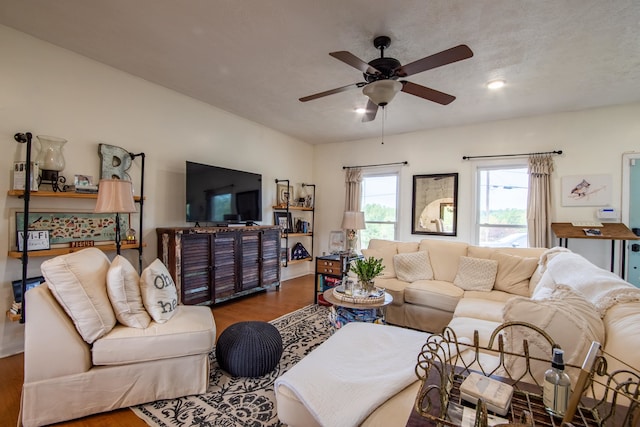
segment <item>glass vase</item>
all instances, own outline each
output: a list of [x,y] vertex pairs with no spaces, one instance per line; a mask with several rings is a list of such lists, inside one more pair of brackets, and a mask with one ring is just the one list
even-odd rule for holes
[[37,137],[39,144],[39,151],[35,161],[39,164],[39,169],[59,172],[65,169],[65,160],[62,151],[63,147],[67,140],[56,137],[42,135],[38,135]]

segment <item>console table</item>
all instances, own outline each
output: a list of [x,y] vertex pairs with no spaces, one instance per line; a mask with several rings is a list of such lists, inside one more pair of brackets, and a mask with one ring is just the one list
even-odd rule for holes
[[[568,238],[611,240],[611,262],[610,271],[613,272],[615,264],[615,241],[622,241],[621,247],[621,267],[620,276],[625,279],[625,259],[626,249],[624,241],[631,240],[640,240],[640,236],[635,235],[625,224],[619,223],[602,223],[602,227],[591,227],[575,226],[570,223],[551,223],[552,230],[559,239],[560,246],[568,248]],[[600,231],[602,235],[587,235],[583,229],[587,229],[592,228]]]

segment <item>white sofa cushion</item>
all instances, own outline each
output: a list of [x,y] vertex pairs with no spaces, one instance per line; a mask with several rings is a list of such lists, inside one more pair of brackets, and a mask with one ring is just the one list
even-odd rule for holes
[[375,249],[363,249],[362,252],[363,256],[366,258],[372,257],[376,259],[382,259],[382,263],[384,267],[384,269],[379,277],[386,278],[392,278],[396,277],[396,274],[394,266],[394,257],[397,253],[397,250],[395,242],[391,242],[393,243],[385,245],[380,245]]
[[95,342],[92,351],[92,360],[94,365],[118,365],[179,357],[205,353],[209,353],[214,345],[216,333],[214,320],[210,307],[198,306],[181,306],[176,307],[174,316],[167,322],[163,323],[151,322],[148,328],[143,329],[126,327],[122,325],[118,325],[106,335]]
[[416,252],[397,254],[393,257],[396,275],[399,279],[408,282],[413,282],[417,280],[433,280],[433,271],[430,263],[428,251],[418,251]]
[[[454,317],[447,326],[454,330],[457,338],[466,337],[473,342],[474,336],[474,332],[478,330],[479,340],[479,345],[484,347],[488,346],[489,339],[493,331],[500,326],[500,322],[496,322],[489,320],[465,317]],[[493,348],[497,348],[497,344],[494,343]]]
[[83,340],[90,344],[110,331],[116,325],[116,318],[107,294],[106,285],[106,278],[110,263],[105,253],[96,248],[88,248],[77,252],[59,256],[45,261],[41,264],[41,271],[46,280],[48,286],[55,298],[72,320]]
[[496,252],[491,255],[491,259],[498,261],[498,269],[494,285],[494,289],[522,296],[530,296],[529,289],[529,280],[538,266],[538,258],[530,257],[522,257],[499,252]]
[[630,302],[617,304],[610,308],[607,312],[603,320],[606,332],[606,349],[607,353],[614,355],[617,359],[607,357],[609,373],[621,369],[629,370],[629,365],[638,371],[640,364],[640,328],[638,325],[640,309],[640,302]]
[[468,244],[461,242],[455,242],[431,239],[424,239],[420,241],[419,250],[424,251],[428,251],[430,258],[435,280],[440,280],[453,282],[457,272],[460,256],[466,256],[467,252]]
[[[547,299],[534,300],[522,297],[514,297],[505,304],[503,315],[504,322],[518,321],[532,324],[544,330],[565,352],[565,364],[581,365],[593,340],[604,344],[605,336],[605,330],[604,325],[595,307],[581,295],[574,290],[567,286],[560,285],[555,289],[549,292]],[[505,344],[508,350],[522,354],[522,339],[528,339],[530,354],[535,357],[540,357],[550,361],[551,355],[550,347],[537,336],[522,328],[513,328],[505,334],[507,338]],[[541,383],[545,372],[549,367],[548,363],[532,362],[531,367],[532,373]],[[524,360],[517,358],[510,358],[505,365],[517,373],[523,369]],[[576,369],[566,369],[574,383],[578,373]]]
[[408,285],[404,291],[404,299],[406,303],[418,306],[426,306],[453,313],[457,304],[464,295],[464,291],[450,282],[434,280],[418,280]]
[[140,287],[143,303],[146,310],[157,323],[163,323],[170,319],[175,312],[177,304],[177,290],[174,282],[167,269],[159,259],[156,259],[146,268],[143,271],[140,278]]
[[397,306],[402,306],[404,303],[404,290],[409,284],[408,282],[394,278],[383,278],[377,277],[374,282],[376,287],[384,288],[385,290],[393,296],[393,300],[391,304]]
[[458,269],[454,282],[455,285],[465,290],[486,291],[490,291],[493,287],[495,282],[498,266],[498,262],[493,260],[461,256]]
[[406,253],[417,252],[419,249],[419,242],[397,242],[396,247],[397,247],[397,251],[399,254]]
[[151,320],[143,305],[139,282],[140,278],[136,270],[127,259],[118,254],[113,260],[107,273],[107,292],[117,319],[122,324],[126,326],[138,328],[146,328],[149,324]]
[[495,322],[502,323],[502,313],[505,305],[505,301],[480,298],[468,298],[465,292],[465,296],[459,302],[455,309],[453,316],[454,318],[461,317],[471,318]]

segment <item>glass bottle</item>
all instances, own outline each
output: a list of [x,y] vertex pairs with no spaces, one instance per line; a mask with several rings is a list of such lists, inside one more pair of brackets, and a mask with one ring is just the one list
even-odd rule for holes
[[545,372],[543,390],[543,401],[547,412],[554,416],[561,417],[565,414],[569,399],[571,382],[569,377],[564,371],[564,363],[563,359],[564,351],[558,348],[553,348],[552,367]]

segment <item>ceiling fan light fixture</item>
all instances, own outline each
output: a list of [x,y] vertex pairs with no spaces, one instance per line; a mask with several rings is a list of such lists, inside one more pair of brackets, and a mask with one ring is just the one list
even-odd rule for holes
[[387,105],[403,87],[402,83],[395,80],[386,79],[374,81],[363,87],[363,94],[367,96],[373,102],[377,105],[383,107]]
[[503,80],[499,80],[494,80],[487,83],[487,88],[494,90],[502,88],[505,84],[506,82]]

